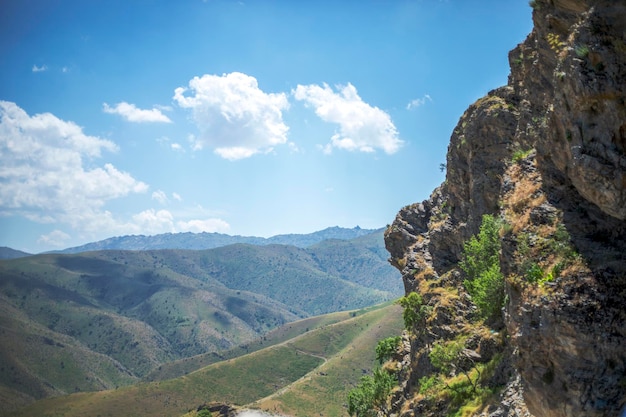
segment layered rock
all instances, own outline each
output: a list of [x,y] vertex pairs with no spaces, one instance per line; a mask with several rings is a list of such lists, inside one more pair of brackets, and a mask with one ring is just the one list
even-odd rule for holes
[[[392,264],[402,271],[406,292],[419,291],[432,312],[412,333],[403,379],[403,393],[396,399],[394,412],[409,415],[438,415],[449,405],[433,403],[420,393],[420,379],[434,371],[428,356],[434,342],[469,337],[468,348],[480,351],[479,346],[493,345],[490,351],[481,355],[483,361],[502,356],[500,364],[483,382],[501,393],[498,401],[487,400],[477,414],[499,416],[614,416],[626,404],[626,3],[619,1],[565,0],[533,0],[534,29],[527,39],[509,54],[511,72],[508,85],[492,91],[472,105],[461,118],[452,135],[448,149],[446,181],[426,201],[403,208],[385,234]],[[492,214],[504,221],[500,265],[506,281],[506,302],[500,319],[478,324],[458,266],[465,242],[478,231],[483,214]]]

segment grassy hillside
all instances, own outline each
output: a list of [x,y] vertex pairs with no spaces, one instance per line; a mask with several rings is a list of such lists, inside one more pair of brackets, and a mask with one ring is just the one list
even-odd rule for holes
[[[403,329],[402,311],[398,308],[391,308],[387,310],[382,310],[370,320],[354,323],[353,329],[354,333],[347,344],[339,349],[334,354],[325,356],[329,359],[313,372],[309,373],[303,378],[269,396],[248,405],[253,408],[258,408],[273,413],[306,417],[317,417],[321,415],[326,417],[347,416],[346,404],[348,392],[356,386],[362,376],[372,370],[377,364],[375,357],[375,348],[378,341],[387,337],[400,335]],[[295,341],[294,346],[305,350],[309,346],[303,346]],[[331,345],[337,340],[328,340],[327,344]]]
[[226,351],[210,352],[166,363],[154,370],[142,380],[146,381],[156,381],[174,378],[185,375],[193,371],[215,363],[245,355],[288,340],[320,327],[330,325],[367,312],[379,306],[375,306],[355,311],[347,311],[325,314],[291,322],[272,330],[260,338],[249,343],[240,345]]
[[368,372],[374,364],[373,352],[378,339],[398,334],[402,325],[401,311],[397,305],[387,305],[359,314],[348,314],[343,320],[316,328],[295,337],[243,356],[219,362],[178,378],[93,393],[82,393],[42,400],[21,410],[14,416],[150,416],[181,415],[201,404],[212,401],[218,401],[241,405],[255,404],[264,408],[282,407],[295,410],[299,405],[288,398],[299,395],[309,383],[312,389],[306,396],[296,414],[300,416],[319,415],[319,406],[316,412],[311,411],[313,403],[340,414],[344,403],[346,390],[358,381],[363,372]]
[[[280,245],[257,246],[234,245],[206,251],[163,250],[157,251],[103,251],[70,255],[48,254],[0,261],[0,367],[6,370],[0,377],[0,395],[8,399],[0,408],[6,410],[40,398],[76,392],[119,387],[150,375],[149,379],[178,376],[226,357],[232,357],[264,347],[262,339],[256,346],[250,343],[275,328],[298,319],[327,312],[360,308],[396,297],[397,292],[382,290],[385,282],[400,281],[396,276],[383,276],[375,286],[372,280],[357,281],[374,268],[371,262],[354,262],[352,258],[373,259],[369,249],[364,245],[360,254],[352,244],[348,249],[336,249],[334,253],[345,253],[343,267],[341,258],[323,254],[321,249],[305,249]],[[67,353],[61,357],[57,350]]]

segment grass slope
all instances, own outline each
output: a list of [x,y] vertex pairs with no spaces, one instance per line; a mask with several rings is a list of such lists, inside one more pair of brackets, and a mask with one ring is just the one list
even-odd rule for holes
[[[4,364],[7,371],[0,378],[0,394],[9,399],[0,408],[9,409],[40,398],[79,391],[114,388],[151,375],[150,380],[178,376],[220,360],[251,352],[266,346],[263,339],[256,345],[248,345],[272,329],[301,318],[335,311],[355,309],[394,298],[396,292],[383,290],[396,277],[381,276],[379,282],[361,278],[376,270],[375,259],[383,260],[372,237],[357,238],[370,243],[346,243],[328,241],[311,250],[282,245],[253,246],[241,244],[210,250],[104,251],[75,254],[46,254],[0,261],[0,369]],[[62,345],[74,353],[62,359],[56,348]],[[188,363],[175,361],[194,357]],[[19,311],[20,323],[14,322]]]
[[[158,382],[146,383],[114,390],[79,394],[42,400],[21,410],[15,416],[136,416],[152,416],[181,415],[205,402],[218,401],[241,405],[250,404],[260,400],[262,405],[275,392],[294,392],[290,386],[299,387],[306,381],[316,381],[317,390],[308,394],[308,401],[319,404],[330,403],[324,407],[340,410],[345,399],[342,395],[346,388],[356,383],[363,373],[371,368],[374,354],[362,355],[364,351],[373,352],[377,339],[398,333],[397,322],[401,320],[401,312],[396,305],[386,305],[334,323],[324,325],[291,339],[240,357],[219,362],[178,378]],[[287,403],[279,393],[272,405]],[[332,362],[337,367],[336,371],[330,371]],[[376,336],[363,336],[373,330]],[[332,398],[326,396],[330,392],[337,392]],[[325,381],[333,384],[323,389]],[[329,376],[333,377],[317,378],[323,373]],[[312,415],[305,409],[301,415]]]
[[143,379],[148,382],[170,379],[185,375],[193,371],[221,361],[236,358],[283,342],[320,327],[336,323],[365,313],[376,307],[372,307],[354,311],[347,311],[325,314],[291,322],[272,330],[258,339],[225,351],[210,352],[166,363],[154,370]]
[[302,417],[314,417],[323,416],[330,417],[347,415],[346,405],[348,392],[355,387],[365,373],[369,373],[377,364],[375,357],[375,348],[378,341],[387,337],[399,335],[403,329],[402,311],[398,306],[392,306],[372,314],[371,320],[363,322],[356,322],[354,329],[355,333],[349,343],[327,356],[328,360],[315,371],[308,374],[303,378],[267,397],[250,404],[250,408],[258,408],[269,412]]

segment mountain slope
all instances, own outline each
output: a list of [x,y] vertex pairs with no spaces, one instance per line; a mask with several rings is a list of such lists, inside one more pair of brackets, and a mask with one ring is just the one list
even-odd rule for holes
[[[375,270],[375,258],[381,264],[385,261],[365,246],[346,243],[350,249],[343,258],[347,265],[328,270],[330,262],[315,250],[282,245],[257,246],[241,244],[201,251],[168,250],[152,251],[105,251],[74,254],[45,254],[0,262],[0,317],[6,330],[0,333],[3,350],[0,359],[11,371],[2,382],[8,393],[21,392],[23,396],[12,396],[19,404],[48,396],[125,385],[145,376],[169,362],[211,352],[218,352],[244,345],[282,324],[313,315],[358,308],[394,298],[400,293],[397,271],[379,276],[379,281],[353,282]],[[46,351],[61,345],[67,347],[68,357],[58,361],[52,354],[43,358],[35,351]],[[63,377],[54,377],[59,361],[64,361]],[[347,255],[367,260],[356,265]],[[79,353],[70,353],[70,348],[90,358],[81,362]],[[341,256],[333,261],[341,264]],[[32,337],[39,333],[46,337]]]
[[[398,307],[393,304],[311,330],[293,338],[244,356],[213,364],[182,377],[153,383],[145,383],[109,391],[76,394],[43,400],[19,411],[15,416],[37,415],[74,416],[98,415],[107,416],[148,416],[181,415],[201,404],[213,401],[220,401],[242,406],[266,397],[297,382],[318,380],[323,364],[343,356],[349,367],[333,376],[332,380],[342,388],[332,396],[327,395],[336,388],[334,384],[316,393],[310,393],[312,399],[318,403],[340,411],[345,400],[344,391],[366,371],[374,367],[373,354],[361,355],[361,350],[355,350],[356,345],[373,353],[377,340],[364,336],[372,329],[377,329],[377,336],[385,337],[399,331],[401,326],[401,315]],[[319,415],[319,411],[305,412],[299,415],[308,416]]]

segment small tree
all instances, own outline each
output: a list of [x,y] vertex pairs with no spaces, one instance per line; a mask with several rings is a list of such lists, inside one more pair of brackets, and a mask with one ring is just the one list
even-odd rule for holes
[[400,335],[395,337],[389,337],[379,341],[376,347],[376,358],[380,364],[393,357],[396,352],[401,341]]
[[[432,364],[445,374],[449,374],[453,371],[457,370],[464,374],[471,386],[473,391],[476,391],[476,381],[472,381],[467,369],[474,366],[473,359],[469,356],[468,352],[465,348],[464,342],[459,340],[444,342],[438,342],[434,344],[432,349],[429,354],[429,358]],[[453,388],[446,384],[446,388],[453,389]]]
[[387,400],[396,381],[392,375],[379,368],[375,368],[373,376],[363,376],[359,385],[348,393],[348,411],[350,416],[363,417],[375,417],[378,411],[386,411]]
[[482,316],[486,318],[492,317],[499,313],[504,301],[504,278],[500,270],[499,257],[501,246],[499,235],[500,222],[491,215],[483,215],[479,233],[465,243],[460,267],[467,275],[464,285],[478,308]]
[[412,292],[407,295],[399,299],[398,302],[404,309],[403,316],[405,328],[410,331],[414,328],[416,324],[420,323],[424,318],[427,310],[422,298],[417,292]]

